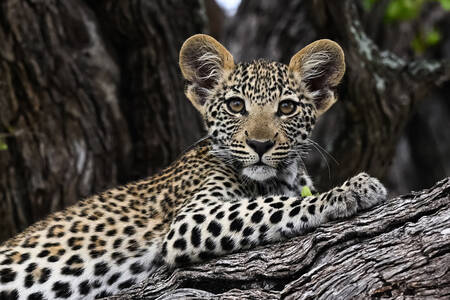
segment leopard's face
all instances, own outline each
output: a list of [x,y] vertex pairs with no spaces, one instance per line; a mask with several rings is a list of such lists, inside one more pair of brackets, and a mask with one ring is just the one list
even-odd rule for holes
[[308,138],[315,123],[316,111],[311,99],[311,94],[288,73],[288,66],[280,63],[263,60],[259,60],[251,63],[240,63],[208,97],[204,116],[209,134],[215,142],[214,154],[226,159],[237,167],[243,175],[254,180],[263,181],[276,176],[278,172],[290,167],[305,152],[308,142]]
[[246,63],[235,64],[232,56],[221,44],[211,37],[200,34],[190,38],[184,43],[180,53],[180,68],[187,82],[186,94],[191,102],[203,116],[210,136],[214,142],[213,153],[237,167],[243,176],[258,181],[263,181],[276,177],[283,171],[297,165],[300,158],[308,143],[308,139],[317,117],[323,113],[336,101],[334,89],[341,80],[345,70],[344,55],[339,45],[329,40],[319,40],[307,46],[292,57],[289,65],[262,60]]

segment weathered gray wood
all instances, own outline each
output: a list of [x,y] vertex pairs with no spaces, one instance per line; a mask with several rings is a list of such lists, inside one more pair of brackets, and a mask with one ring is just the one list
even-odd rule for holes
[[171,272],[161,266],[152,277],[123,294],[109,299],[183,299],[206,298],[247,299],[341,299],[379,297],[389,297],[450,298],[450,177],[439,182],[432,188],[391,199],[376,207],[349,219],[328,223],[308,234],[282,242],[227,256],[202,264],[175,270]]

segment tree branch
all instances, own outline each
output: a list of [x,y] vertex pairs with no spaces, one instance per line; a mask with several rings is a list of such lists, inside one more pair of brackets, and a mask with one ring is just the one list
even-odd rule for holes
[[420,88],[432,87],[433,83],[439,85],[446,81],[450,80],[450,61],[439,61],[423,59],[419,59],[407,61],[393,53],[389,51],[381,51],[377,45],[368,37],[363,29],[355,1],[347,0],[343,6],[340,2],[341,6],[345,7],[343,14],[345,22],[343,28],[346,32],[346,36],[348,36],[350,41],[359,52],[361,56],[367,63],[376,64],[378,69],[382,69],[391,70],[400,73],[406,72],[416,81],[422,81],[425,83]]
[[332,298],[347,299],[355,297],[415,296],[419,297],[444,298],[450,296],[450,177],[438,182],[433,188],[391,199],[384,203],[351,219],[327,223],[311,233],[279,243],[257,248],[250,251],[232,254],[203,264],[188,267],[171,272],[162,266],[146,281],[134,287],[123,294],[109,299],[161,299],[212,298],[217,297],[230,299],[304,299],[315,298],[328,299]]
[[440,85],[445,82],[450,80],[450,61],[446,60],[439,61],[423,60],[414,60],[408,64],[408,73],[416,80],[422,80],[425,84],[429,86],[436,85]]

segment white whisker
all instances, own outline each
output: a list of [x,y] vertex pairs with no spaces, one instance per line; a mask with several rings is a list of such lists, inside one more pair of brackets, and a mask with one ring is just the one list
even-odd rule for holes
[[338,165],[339,165],[339,162],[325,149],[316,142],[308,138],[307,137],[307,141],[311,143],[319,148],[326,154]]

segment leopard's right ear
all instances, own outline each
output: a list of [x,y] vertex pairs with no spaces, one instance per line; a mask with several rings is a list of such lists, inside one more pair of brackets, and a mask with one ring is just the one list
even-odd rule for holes
[[294,55],[291,60],[289,66],[289,71],[298,82],[303,82],[314,97],[313,100],[319,116],[330,108],[336,102],[336,93],[335,88],[340,82],[345,72],[345,59],[343,49],[335,42],[327,39],[323,39],[314,42],[308,45]]
[[180,68],[185,79],[189,82],[185,93],[196,109],[203,115],[205,110],[205,103],[207,98],[211,91],[228,73],[234,69],[234,61],[232,55],[215,39],[207,35],[202,34],[198,34],[191,37],[185,41],[180,51],[179,62]]

